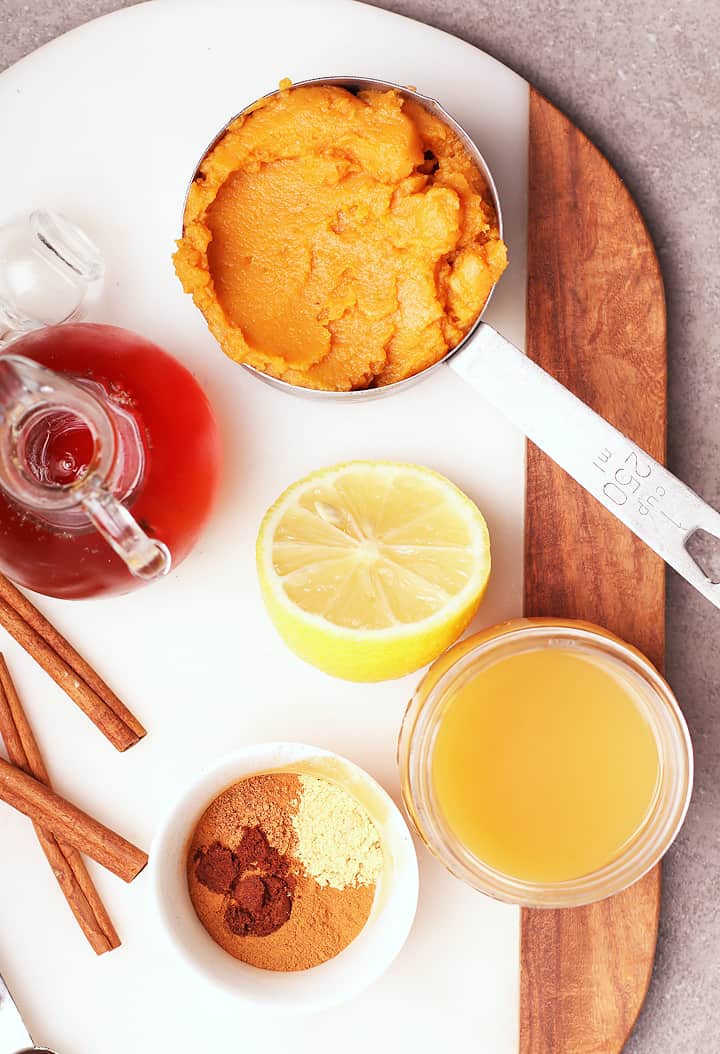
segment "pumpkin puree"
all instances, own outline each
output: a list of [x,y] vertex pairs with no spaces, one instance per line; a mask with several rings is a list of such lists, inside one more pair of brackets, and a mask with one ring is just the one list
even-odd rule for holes
[[184,231],[174,258],[176,272],[228,356],[298,386],[341,391],[388,384],[409,377],[442,358],[469,330],[506,265],[506,252],[482,175],[451,128],[418,104],[394,91],[366,91],[355,95],[341,87],[316,85],[286,89],[235,120],[206,156],[190,190],[185,210]]

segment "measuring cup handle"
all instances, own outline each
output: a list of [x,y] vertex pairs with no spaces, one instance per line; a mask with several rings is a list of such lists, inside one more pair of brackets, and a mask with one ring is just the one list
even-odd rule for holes
[[711,580],[689,553],[685,544],[698,528],[720,540],[720,514],[637,445],[580,400],[491,327],[482,322],[472,340],[450,360],[450,367],[489,401],[522,432],[702,594],[720,609],[720,583]]

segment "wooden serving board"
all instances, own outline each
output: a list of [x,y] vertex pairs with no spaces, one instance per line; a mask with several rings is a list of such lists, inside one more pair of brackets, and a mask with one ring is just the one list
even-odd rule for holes
[[[527,328],[527,354],[660,461],[664,461],[666,422],[665,299],[659,265],[647,231],[629,192],[608,162],[573,124],[533,88],[530,93]],[[520,1052],[526,1054],[619,1054],[643,1004],[652,971],[659,917],[660,865],[625,893],[590,907],[559,911],[523,910],[521,923]],[[660,668],[664,649],[664,563],[531,443],[527,452],[525,551],[525,614],[573,617],[598,622],[641,649]]]

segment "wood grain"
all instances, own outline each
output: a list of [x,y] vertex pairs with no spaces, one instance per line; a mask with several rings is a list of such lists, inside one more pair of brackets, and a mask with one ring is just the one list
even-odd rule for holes
[[[664,292],[658,262],[644,223],[620,177],[586,137],[540,94],[530,89],[527,354],[660,461],[664,461],[666,418],[666,352]],[[619,1054],[645,999],[652,970],[659,918],[660,866],[622,895],[585,908],[559,911],[523,910],[521,928],[520,1054]],[[528,443],[525,554],[525,611],[527,615],[573,617],[597,622],[640,648],[657,665],[662,666],[664,646],[664,563],[533,445]]]

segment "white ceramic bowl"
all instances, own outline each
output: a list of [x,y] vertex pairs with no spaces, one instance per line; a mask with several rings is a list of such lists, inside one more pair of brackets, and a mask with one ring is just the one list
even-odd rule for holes
[[[415,916],[418,894],[418,869],[414,846],[407,826],[391,798],[367,773],[346,759],[322,749],[296,743],[268,743],[249,746],[222,759],[193,783],[162,823],[153,845],[151,871],[154,890],[163,924],[178,951],[201,975],[239,1000],[273,1009],[275,1013],[315,1012],[351,998],[378,978],[390,965],[406,941]],[[194,828],[210,802],[225,789],[246,776],[277,769],[313,774],[335,780],[355,795],[369,812],[381,838],[386,862],[368,922],[356,939],[336,957],[310,970],[283,973],[258,969],[234,959],[214,942],[195,915],[186,884],[186,854]]]

